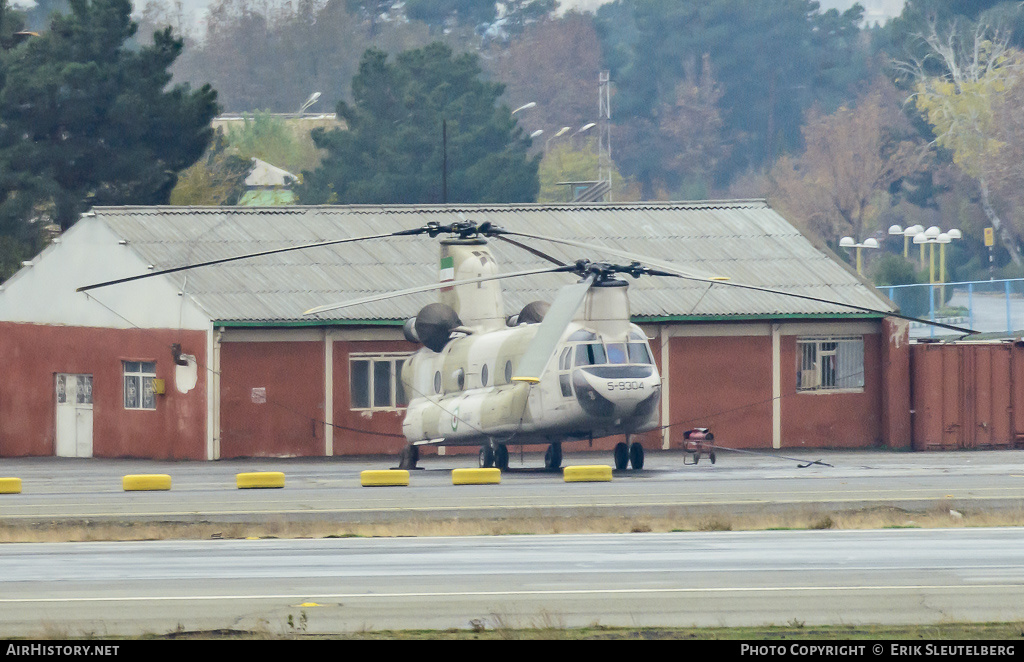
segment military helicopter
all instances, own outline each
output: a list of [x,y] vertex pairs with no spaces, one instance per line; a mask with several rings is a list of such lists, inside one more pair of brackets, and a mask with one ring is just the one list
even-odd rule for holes
[[[80,291],[237,260],[328,245],[421,234],[440,239],[440,282],[400,291],[316,307],[303,313],[310,316],[408,294],[438,290],[440,301],[426,306],[404,324],[405,339],[423,346],[404,363],[401,382],[409,399],[402,427],[407,444],[400,453],[400,468],[416,468],[421,446],[479,446],[479,466],[509,468],[509,446],[547,445],[544,466],[552,470],[562,466],[562,443],[622,435],[627,439],[614,447],[615,469],[643,469],[644,448],[633,436],[657,428],[662,382],[644,332],[630,320],[627,276],[673,277],[784,295],[913,320],[894,311],[873,309],[774,289],[731,282],[725,277],[693,272],[672,264],[605,247],[554,237],[508,231],[491,224],[464,220],[446,225],[433,222],[419,228],[276,249],[156,271],[79,288]],[[528,304],[517,314],[506,319],[500,283],[501,279],[556,272],[575,275],[578,281],[561,287],[551,304],[538,301]],[[507,242],[553,263],[551,267],[501,274],[487,241],[493,238]],[[568,265],[512,237],[551,242],[625,258],[627,265],[580,260]],[[966,334],[971,330],[935,323]]]
[[[385,295],[389,297],[440,288],[440,302],[426,306],[403,326],[406,339],[424,346],[405,362],[401,381],[410,398],[402,427],[409,444],[403,452],[400,467],[415,467],[420,445],[480,446],[479,466],[508,468],[508,445],[548,444],[544,467],[555,470],[562,464],[561,442],[639,433],[656,428],[661,381],[644,333],[629,321],[627,285],[617,274],[641,275],[642,268],[581,261],[539,271],[577,274],[579,282],[562,288],[551,305],[535,301],[511,318],[506,320],[499,279],[539,272],[499,274],[485,237],[500,236],[501,229],[469,222],[435,228],[451,235],[441,241],[440,284]],[[644,460],[643,446],[636,441],[619,443],[614,450],[616,468],[642,469]],[[380,296],[315,308],[305,313],[310,315],[378,300]]]

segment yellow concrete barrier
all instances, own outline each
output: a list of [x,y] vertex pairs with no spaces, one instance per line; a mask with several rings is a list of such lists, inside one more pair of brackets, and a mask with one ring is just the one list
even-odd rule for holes
[[405,470],[363,470],[360,475],[362,486],[405,486],[409,485],[409,471]]
[[171,476],[164,474],[139,474],[137,475],[127,475],[123,477],[123,487],[124,491],[146,491],[171,490]]
[[501,471],[497,468],[460,468],[452,470],[452,480],[454,485],[481,484],[499,484],[501,481]]
[[566,467],[563,471],[564,482],[604,482],[612,480],[612,467],[605,465],[586,465],[582,466],[572,466]]
[[22,486],[22,482],[20,478],[8,477],[4,478],[0,478],[0,494],[16,494],[21,492]]
[[282,472],[248,472],[236,474],[236,479],[237,489],[282,488],[285,486],[285,474]]

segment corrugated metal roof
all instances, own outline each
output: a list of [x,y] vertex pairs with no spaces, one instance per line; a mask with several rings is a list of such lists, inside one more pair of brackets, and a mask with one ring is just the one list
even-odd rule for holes
[[[896,310],[891,304],[830,255],[818,249],[760,199],[690,203],[624,203],[581,205],[350,206],[284,207],[98,207],[92,211],[148,263],[162,269],[282,247],[412,229],[434,221],[444,224],[462,220],[492,223],[510,231],[572,239],[664,261],[704,275],[727,276],[734,282],[776,289],[883,310]],[[423,236],[382,239],[296,251],[168,275],[218,321],[280,322],[303,319],[302,312],[313,307],[421,285],[438,279],[438,240]],[[851,309],[784,296],[677,279],[647,277],[630,281],[630,301],[635,317],[699,317],[851,314]],[[404,319],[414,314],[437,297],[429,293],[366,304],[326,314],[335,320]],[[574,277],[558,273],[505,280],[505,309],[510,315],[534,299],[551,300],[556,289]],[[505,272],[551,266],[545,260],[499,240],[490,240],[492,251]],[[535,240],[515,238],[565,262],[585,259],[624,263],[621,257]]]

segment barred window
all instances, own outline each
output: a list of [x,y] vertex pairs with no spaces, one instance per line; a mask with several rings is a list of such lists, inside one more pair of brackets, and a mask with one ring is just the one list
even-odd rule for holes
[[863,337],[811,337],[797,339],[797,391],[860,389],[864,388],[864,344]]
[[352,409],[393,409],[406,406],[409,402],[401,379],[403,367],[410,354],[385,355],[354,355],[350,357],[350,400]]
[[124,385],[124,408],[132,410],[156,410],[156,403],[153,382],[155,378],[155,362],[123,361]]

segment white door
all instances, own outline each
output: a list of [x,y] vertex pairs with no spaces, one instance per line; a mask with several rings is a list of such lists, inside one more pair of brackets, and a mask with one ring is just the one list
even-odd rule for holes
[[93,416],[92,375],[74,374],[57,374],[55,382],[56,408],[56,434],[55,455],[62,457],[92,457]]

